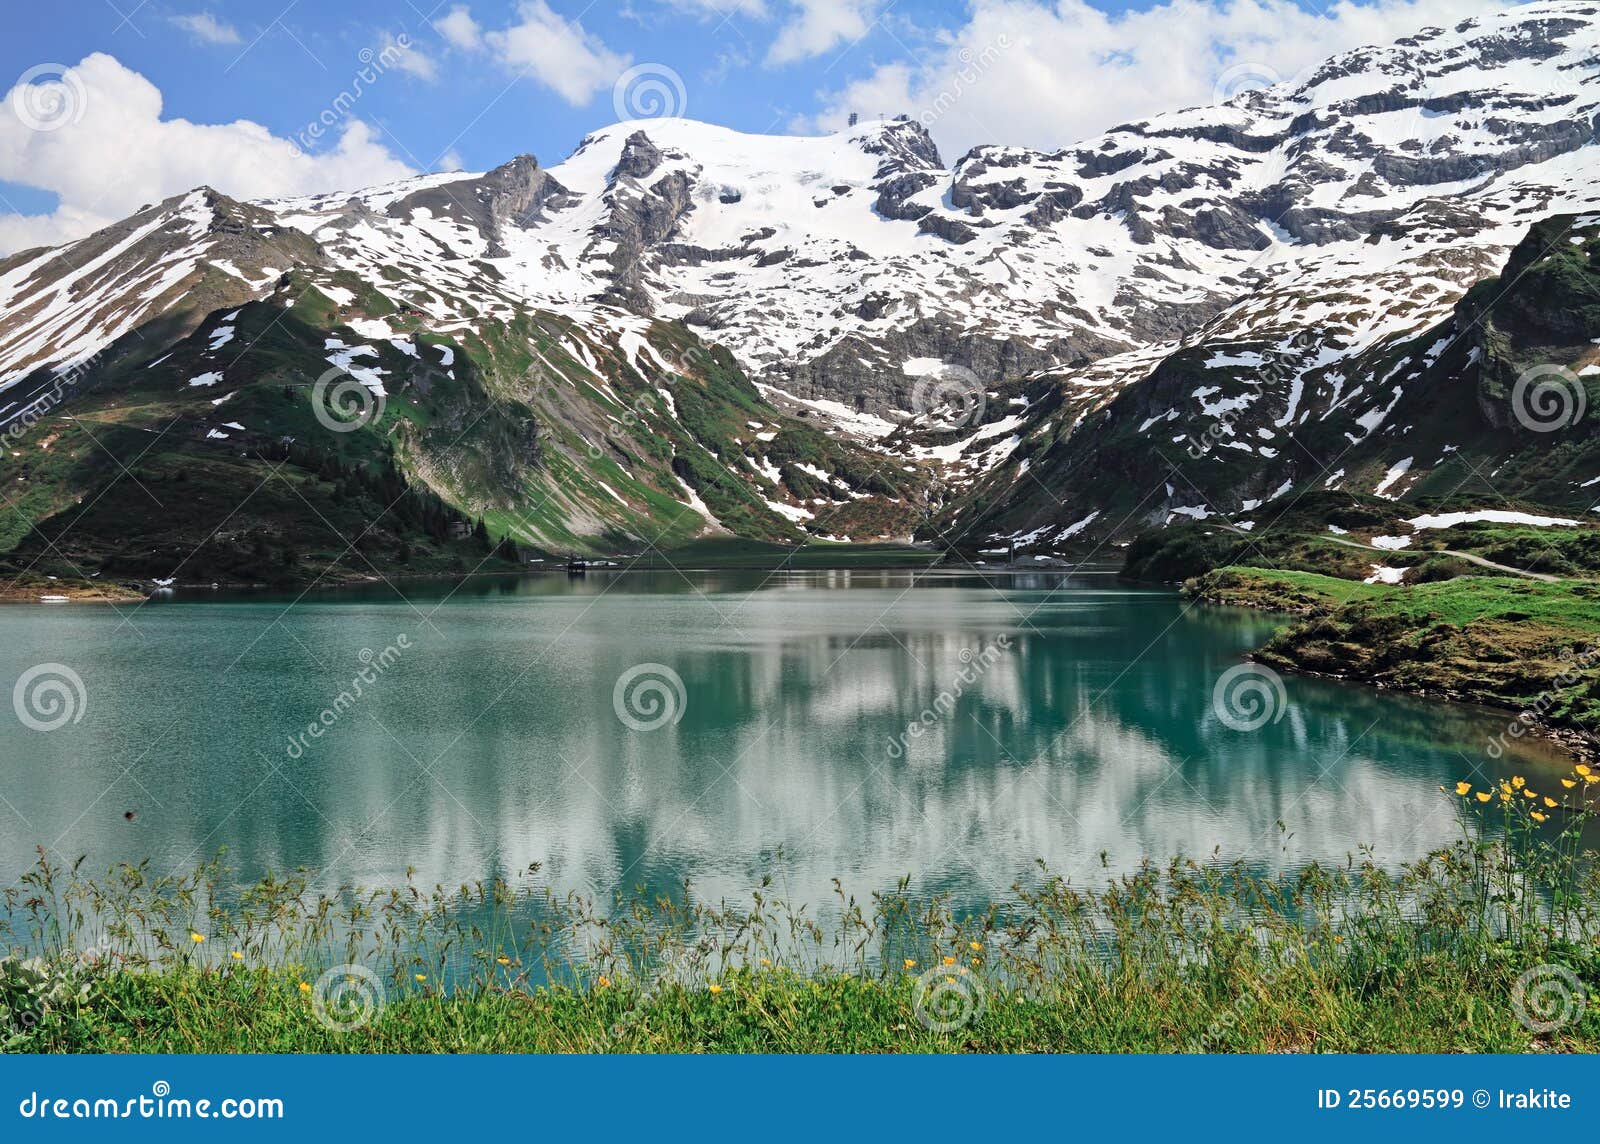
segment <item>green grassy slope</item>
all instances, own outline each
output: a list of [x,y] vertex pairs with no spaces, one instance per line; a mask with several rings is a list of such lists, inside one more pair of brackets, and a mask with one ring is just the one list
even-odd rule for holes
[[[330,275],[327,293],[297,271],[269,298],[209,317],[184,341],[119,359],[83,379],[67,402],[9,441],[0,459],[0,483],[9,509],[0,520],[0,561],[10,571],[78,577],[282,584],[398,573],[505,569],[529,554],[667,552],[711,535],[790,545],[817,533],[871,541],[907,535],[921,511],[922,479],[768,406],[725,351],[705,347],[683,327],[653,322],[642,350],[554,315],[524,312],[457,333],[430,332],[423,317],[348,273]],[[380,371],[385,394],[380,403],[346,374],[329,378],[331,352],[351,352],[352,369]]]

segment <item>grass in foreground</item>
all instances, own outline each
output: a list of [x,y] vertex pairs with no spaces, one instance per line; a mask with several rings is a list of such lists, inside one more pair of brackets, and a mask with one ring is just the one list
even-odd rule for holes
[[1136,976],[1075,982],[1072,992],[1034,999],[1020,993],[989,991],[981,1014],[945,1032],[919,1018],[919,987],[912,971],[899,981],[842,976],[807,977],[782,969],[724,974],[718,992],[676,986],[646,1000],[633,988],[535,990],[489,988],[455,996],[409,991],[382,1007],[370,1022],[345,1033],[316,1021],[309,999],[298,997],[292,981],[269,973],[122,975],[100,994],[98,1020],[62,1020],[33,1051],[136,1052],[1026,1052],[1101,1052],[1346,1051],[1451,1052],[1596,1051],[1600,1034],[1592,1019],[1541,1038],[1519,1023],[1510,1000],[1523,970],[1513,956],[1467,968],[1443,954],[1404,967],[1334,975],[1304,965],[1271,973],[1264,965],[1237,966],[1226,981],[1193,978],[1151,983]]
[[1464,783],[1448,793],[1469,821],[1487,814],[1500,841],[1464,841],[1393,872],[1365,856],[1334,868],[1312,865],[1286,883],[1257,877],[1249,867],[1176,860],[1080,889],[1047,872],[980,915],[956,915],[944,900],[913,901],[902,886],[863,904],[841,894],[831,925],[757,890],[739,907],[668,898],[624,901],[602,916],[589,901],[502,883],[319,895],[305,875],[230,890],[216,865],[176,880],[124,865],[99,882],[42,862],[8,895],[10,935],[44,954],[0,961],[0,1011],[13,1052],[339,1052],[1560,1051],[1600,1050],[1600,910],[1600,871],[1580,846],[1600,775],[1582,764],[1550,791],[1534,792],[1520,778],[1481,792]]

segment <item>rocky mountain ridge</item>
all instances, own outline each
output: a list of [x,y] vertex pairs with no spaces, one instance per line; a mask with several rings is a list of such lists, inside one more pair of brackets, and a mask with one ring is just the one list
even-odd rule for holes
[[[1230,101],[1125,125],[1058,152],[979,146],[948,167],[919,122],[890,118],[819,138],[751,136],[682,119],[635,121],[597,131],[553,168],[523,155],[487,173],[432,174],[354,193],[241,204],[202,187],[79,242],[0,261],[0,430],[39,421],[104,386],[203,388],[198,377],[305,385],[335,366],[407,414],[379,425],[400,465],[465,513],[491,517],[525,543],[553,546],[647,538],[674,499],[707,528],[757,536],[871,539],[912,534],[957,548],[1014,540],[1046,550],[1096,545],[1166,521],[1243,514],[1306,483],[1405,496],[1449,455],[1499,456],[1484,437],[1505,430],[1505,380],[1477,385],[1489,356],[1460,310],[1473,287],[1497,275],[1532,229],[1564,217],[1572,257],[1587,249],[1600,103],[1600,1],[1545,0],[1334,57],[1298,79]],[[1404,415],[1418,394],[1461,390],[1477,393],[1450,453],[1423,460]],[[247,363],[255,347],[221,318],[251,305],[310,319],[294,349],[262,371]],[[499,427],[470,462],[438,443],[485,420]],[[716,390],[717,415],[697,421],[682,400],[681,379]],[[750,508],[706,506],[726,475]],[[444,411],[430,394],[466,384]],[[698,471],[702,449],[722,476]],[[1579,377],[1591,362],[1562,353]]]

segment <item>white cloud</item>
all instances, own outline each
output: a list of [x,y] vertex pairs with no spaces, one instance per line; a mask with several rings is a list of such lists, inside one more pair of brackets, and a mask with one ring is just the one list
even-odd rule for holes
[[455,47],[466,50],[477,50],[483,46],[482,29],[472,16],[469,8],[465,5],[456,5],[443,17],[433,22],[433,27],[446,41]]
[[717,52],[714,64],[701,72],[701,81],[709,86],[718,86],[725,82],[729,75],[749,67],[751,62],[749,56],[736,47],[728,47]]
[[500,31],[488,32],[484,38],[497,60],[507,67],[532,76],[574,106],[585,105],[600,91],[611,86],[631,62],[631,57],[615,53],[575,21],[569,21],[551,10],[546,0],[521,0],[516,8],[520,22]]
[[866,35],[876,20],[882,0],[793,0],[791,17],[780,29],[766,57],[769,64],[784,64],[816,56],[852,43]]
[[162,118],[162,94],[155,85],[108,54],[94,53],[71,69],[71,84],[57,83],[58,94],[75,102],[54,131],[33,130],[11,111],[11,92],[0,109],[0,179],[58,195],[58,209],[43,215],[0,214],[0,251],[78,238],[145,205],[205,184],[233,197],[249,198],[354,189],[414,174],[409,166],[390,152],[363,121],[351,118],[338,125],[338,143],[332,150],[310,155],[257,123],[245,119],[219,125]]
[[977,143],[993,142],[1051,148],[1072,144],[1107,128],[1169,110],[1208,104],[1224,72],[1242,65],[1252,73],[1288,79],[1331,54],[1366,44],[1387,42],[1430,24],[1449,26],[1464,17],[1511,6],[1509,0],[1339,0],[1320,15],[1289,0],[1169,0],[1150,9],[1110,15],[1084,0],[972,0],[966,25],[934,35],[937,49],[923,55],[923,64],[887,64],[823,98],[824,112],[806,124],[814,129],[842,127],[848,112],[929,115],[931,130],[950,160]]
[[720,21],[735,14],[758,19],[766,19],[770,13],[766,0],[664,0],[668,5],[676,10]]
[[459,152],[453,148],[446,151],[436,162],[435,169],[442,172],[456,172],[464,169],[464,162]]
[[205,43],[221,45],[236,45],[242,43],[242,38],[236,29],[230,24],[220,21],[209,12],[202,11],[194,14],[175,14],[170,19],[174,25],[186,31],[194,38]]
[[417,47],[415,41],[408,36],[398,40],[392,33],[384,32],[380,39],[377,53],[380,58],[389,62],[387,66],[431,83],[437,79],[437,68],[434,61]]

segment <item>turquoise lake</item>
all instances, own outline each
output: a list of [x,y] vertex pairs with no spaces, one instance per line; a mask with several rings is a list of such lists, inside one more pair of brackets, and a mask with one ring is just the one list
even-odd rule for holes
[[[900,877],[974,905],[999,896],[1043,861],[1089,883],[1149,856],[1244,857],[1268,874],[1371,846],[1381,861],[1397,864],[1462,836],[1458,806],[1438,790],[1459,778],[1552,773],[1563,759],[1550,745],[1524,742],[1496,761],[1485,750],[1508,716],[1288,675],[1263,726],[1241,731],[1218,715],[1216,685],[1279,622],[1264,615],[1187,604],[1171,592],[1123,588],[1109,575],[998,576],[867,571],[778,574],[738,572],[558,576],[332,592],[303,597],[196,598],[131,605],[0,608],[0,677],[14,704],[0,708],[0,864],[11,883],[41,847],[97,870],[125,858],[183,871],[223,849],[241,876],[312,866],[328,881],[394,885],[413,867],[422,882],[451,885],[540,864],[552,885],[597,895],[692,881],[702,895],[740,897],[770,870],[793,900],[827,900],[835,877],[858,894],[891,887]],[[17,684],[43,664],[71,670],[56,709],[29,710]]]

